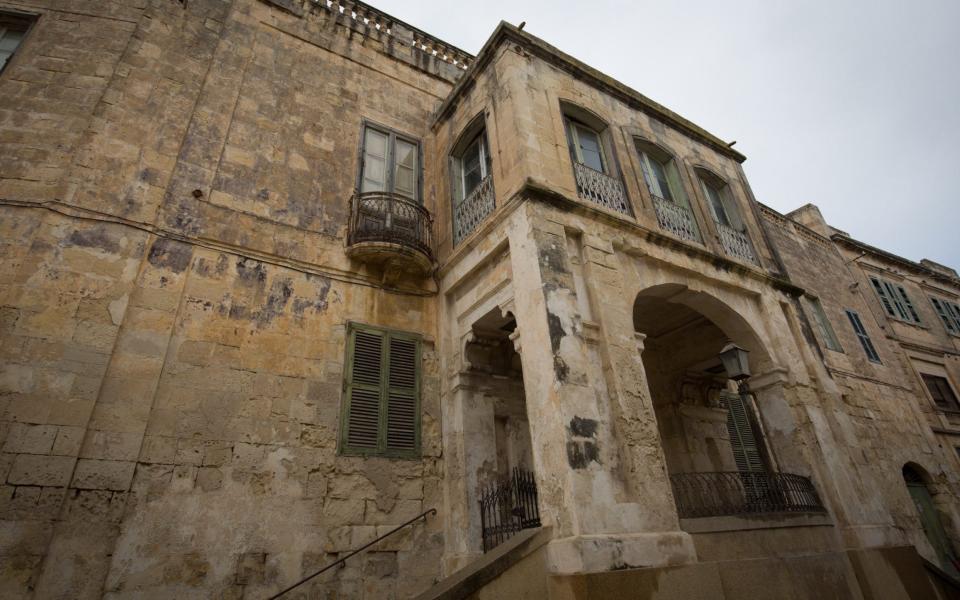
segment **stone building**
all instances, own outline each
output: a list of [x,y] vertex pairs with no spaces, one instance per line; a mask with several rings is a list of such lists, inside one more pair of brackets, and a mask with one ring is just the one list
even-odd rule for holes
[[310,0],[0,0],[0,477],[0,594],[12,598],[266,598],[411,520],[407,526],[285,596],[332,598],[824,598],[950,598],[960,526],[958,504],[960,278],[948,267],[895,257],[829,227],[813,206],[784,216],[756,202],[741,168],[745,157],[697,125],[516,27],[502,23],[475,57],[361,2]]

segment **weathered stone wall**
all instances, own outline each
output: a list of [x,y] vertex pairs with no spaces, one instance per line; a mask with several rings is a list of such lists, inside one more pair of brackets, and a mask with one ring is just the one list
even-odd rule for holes
[[[871,285],[860,267],[850,263],[857,255],[850,256],[825,237],[764,207],[762,213],[770,236],[792,280],[819,299],[841,345],[843,352],[828,350],[806,303],[809,342],[817,348],[822,364],[820,408],[811,411],[812,424],[823,441],[836,449],[827,454],[827,467],[836,470],[835,485],[841,499],[838,509],[850,528],[846,533],[847,545],[897,544],[899,539],[914,544],[931,560],[936,560],[920,528],[917,513],[903,482],[902,469],[908,461],[922,466],[935,480],[935,491],[940,491],[945,523],[956,544],[957,527],[956,500],[960,473],[952,447],[941,443],[930,429],[928,415],[933,412],[906,354],[884,320]],[[857,311],[881,359],[881,364],[869,362],[843,310]],[[918,309],[924,297],[918,289],[913,296]]]
[[[3,495],[0,499],[0,589],[5,597],[93,597],[136,594],[184,597],[261,595],[293,581],[414,515],[441,504],[441,476],[435,303],[425,282],[403,282],[404,291],[381,288],[381,275],[349,261],[342,250],[350,196],[355,185],[362,118],[425,139],[430,115],[462,69],[405,43],[411,31],[396,23],[389,34],[317,6],[297,14],[257,0],[0,2],[0,7],[34,11],[41,17],[0,80],[0,187],[2,354],[0,392]],[[351,320],[423,334],[422,460],[394,460],[337,456],[346,325]],[[434,581],[443,540],[438,520],[431,518],[314,585],[315,592],[374,598],[404,597]]]

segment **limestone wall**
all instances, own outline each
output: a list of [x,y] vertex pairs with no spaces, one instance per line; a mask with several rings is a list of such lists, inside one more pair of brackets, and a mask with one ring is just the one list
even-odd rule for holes
[[[0,596],[15,597],[177,596],[182,598],[260,596],[286,585],[391,527],[442,502],[435,303],[428,279],[381,288],[382,276],[348,260],[343,250],[350,195],[355,185],[363,118],[424,140],[430,116],[462,69],[402,41],[416,33],[396,22],[389,33],[321,7],[292,12],[259,0],[52,2],[28,0],[0,4],[41,15],[0,82],[0,252],[3,268],[0,283],[0,427],[2,494],[0,498]],[[413,460],[362,459],[337,455],[346,327],[349,320],[420,333],[423,343],[422,458]],[[348,597],[401,598],[434,582],[444,541],[438,519],[432,518],[315,585],[315,593],[338,591]]]

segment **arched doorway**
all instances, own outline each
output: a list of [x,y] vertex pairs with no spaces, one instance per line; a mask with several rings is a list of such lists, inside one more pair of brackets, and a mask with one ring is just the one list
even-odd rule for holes
[[924,533],[937,556],[939,566],[955,577],[960,578],[960,571],[957,567],[957,558],[941,520],[928,484],[930,478],[923,469],[917,465],[907,463],[902,469],[902,476],[918,513]]
[[768,441],[757,400],[747,386],[738,386],[729,376],[720,359],[721,350],[731,341],[748,351],[751,373],[764,373],[772,367],[771,358],[753,329],[742,316],[714,297],[704,293],[690,291],[679,285],[667,284],[650,288],[639,294],[634,303],[634,324],[636,332],[644,337],[642,358],[672,487],[681,518],[772,512],[822,512],[822,504],[808,477],[780,472],[775,450]]

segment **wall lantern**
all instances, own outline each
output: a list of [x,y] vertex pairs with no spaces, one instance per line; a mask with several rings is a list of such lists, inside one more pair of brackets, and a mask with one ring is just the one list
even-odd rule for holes
[[729,378],[735,381],[740,382],[747,379],[751,376],[749,367],[748,358],[749,351],[740,347],[731,341],[726,344],[720,352],[719,357]]

